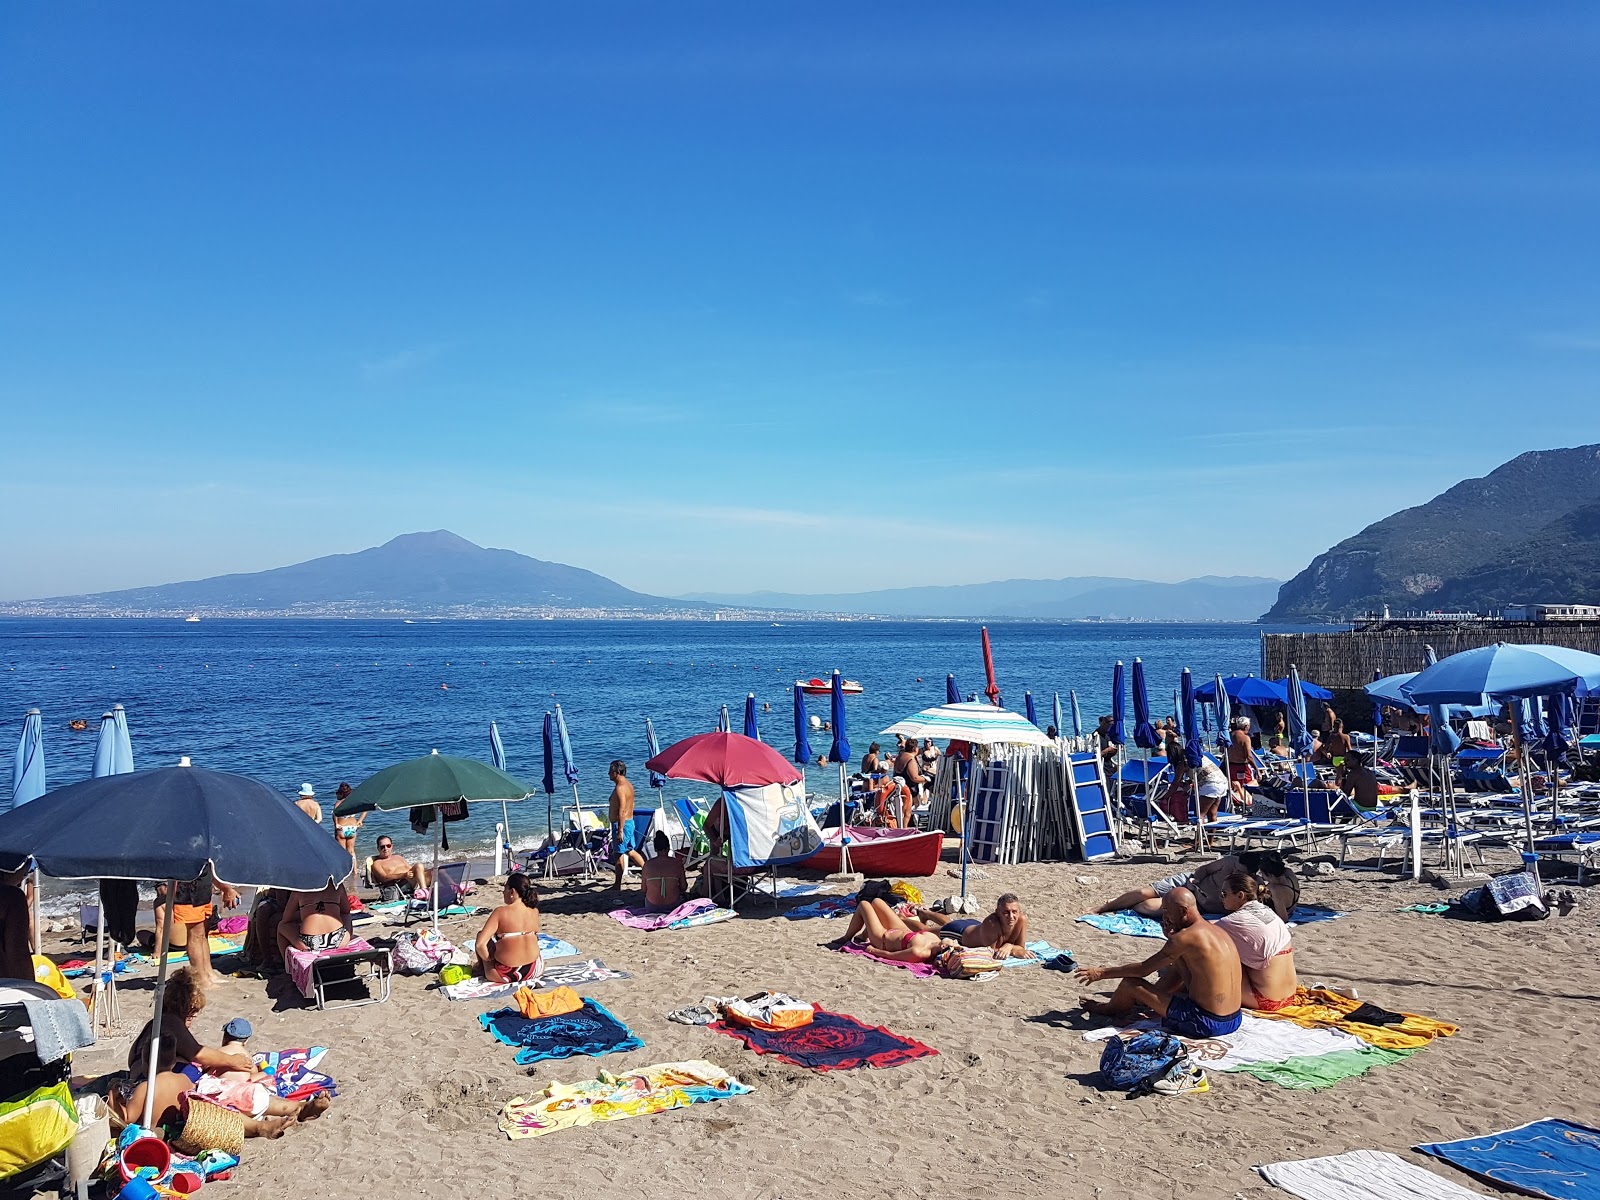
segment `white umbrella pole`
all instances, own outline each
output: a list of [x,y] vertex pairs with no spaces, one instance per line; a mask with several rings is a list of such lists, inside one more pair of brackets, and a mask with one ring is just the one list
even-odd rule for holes
[[[151,1030],[145,1100],[141,1124],[146,1129],[152,1128],[155,1102],[154,1087],[157,1068],[165,988],[168,974],[168,952],[175,907],[176,880],[168,880],[165,913],[161,935],[156,945],[158,968],[154,996],[154,1013]],[[202,926],[200,936],[209,936]]]
[[847,816],[847,803],[848,799],[845,762],[838,763],[839,777],[841,850],[839,874],[851,874],[848,849],[849,843]]
[[435,813],[437,822],[432,860],[432,870],[430,878],[433,913],[433,928],[435,935],[439,933],[440,910],[439,897],[439,863],[443,824],[442,812],[436,808]]
[[[98,899],[97,921],[96,956],[91,997],[92,1005],[93,1027],[99,1029],[102,1018],[102,1009],[106,1001],[103,981],[105,948],[105,916],[103,896]],[[108,1032],[110,1028],[109,1013],[107,1013],[105,1026]]]
[[511,847],[511,838],[509,826],[508,808],[506,800],[502,798],[502,827],[503,833],[502,840],[506,853],[507,867],[508,873],[512,868],[514,857]]
[[33,953],[43,955],[43,950],[40,925],[40,909],[39,905],[40,873],[36,866],[32,874],[31,903],[31,926]]
[[594,874],[593,860],[588,851],[588,832],[585,825],[583,808],[577,783],[573,781],[572,785],[578,830],[579,846],[584,854],[590,876]]

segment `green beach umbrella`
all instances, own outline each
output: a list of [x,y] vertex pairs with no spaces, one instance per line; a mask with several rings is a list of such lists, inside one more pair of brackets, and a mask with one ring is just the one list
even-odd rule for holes
[[[439,754],[436,750],[426,756],[393,765],[370,776],[334,807],[334,817],[373,811],[394,811],[472,801],[519,801],[530,796],[534,790],[506,773],[480,761]],[[438,921],[438,862],[443,821],[436,830],[431,879],[435,927]]]

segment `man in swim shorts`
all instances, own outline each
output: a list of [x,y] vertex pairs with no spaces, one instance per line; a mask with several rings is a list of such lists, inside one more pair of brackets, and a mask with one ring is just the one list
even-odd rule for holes
[[961,945],[971,948],[991,948],[996,958],[1035,958],[1027,948],[1027,921],[1016,894],[1006,893],[997,898],[994,912],[981,919],[963,916],[950,916],[925,909],[917,910],[920,926],[943,937],[959,941]]
[[[214,891],[220,892],[225,907],[232,908],[239,903],[238,893],[229,885],[217,882],[209,866],[196,880],[177,882],[173,901],[173,925],[185,927],[187,937],[184,947],[188,955],[191,975],[197,988],[204,992],[215,983],[209,952],[209,928],[215,909],[213,899]],[[167,911],[166,883],[156,886],[155,909],[157,946]]]
[[427,868],[421,864],[412,864],[395,850],[391,836],[379,835],[376,844],[377,854],[370,860],[369,875],[371,883],[378,888],[381,902],[389,902],[410,899],[416,891],[425,891],[429,886]]
[[616,759],[610,765],[608,774],[614,785],[609,801],[610,840],[616,866],[615,888],[621,890],[626,866],[629,861],[642,869],[645,860],[639,852],[636,832],[633,821],[635,793],[632,783],[626,776],[626,763]]
[[[1107,968],[1080,967],[1077,974],[1080,981],[1091,984],[1106,979],[1122,980],[1109,1000],[1082,999],[1081,1007],[1093,1015],[1120,1017],[1142,1007],[1162,1016],[1162,1028],[1189,1038],[1206,1039],[1235,1032],[1241,1024],[1242,967],[1232,939],[1203,918],[1193,893],[1182,887],[1171,890],[1162,900],[1161,917],[1167,940],[1162,949],[1145,961]],[[1153,981],[1145,978],[1152,972],[1158,973]]]

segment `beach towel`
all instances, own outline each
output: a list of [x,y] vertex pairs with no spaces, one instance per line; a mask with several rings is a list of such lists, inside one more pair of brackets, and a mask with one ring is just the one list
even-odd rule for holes
[[[208,939],[208,950],[211,957],[215,958],[238,952],[243,946],[243,936],[236,935],[224,937],[213,934]],[[189,962],[189,957],[186,951],[169,951],[167,958],[168,966],[180,966]]]
[[[1263,1021],[1247,1013],[1242,1016],[1239,1029],[1230,1034],[1208,1039],[1182,1038],[1196,1064],[1208,1070],[1227,1072],[1262,1063],[1281,1063],[1290,1059],[1328,1055],[1340,1051],[1360,1050],[1365,1047],[1358,1038],[1339,1030],[1301,1027]],[[1086,1042],[1161,1028],[1159,1020],[1147,1019],[1122,1028],[1104,1027],[1087,1031],[1083,1036]]]
[[1056,947],[1047,941],[1038,940],[1026,942],[1026,948],[1036,956],[1032,958],[1018,958],[1008,957],[1002,960],[1003,967],[1008,969],[1043,965],[1059,958],[1071,958],[1070,952]]
[[539,983],[539,990],[563,986],[572,987],[588,983],[633,978],[628,972],[610,969],[598,958],[577,961],[547,964]]
[[523,1017],[534,1018],[562,1015],[576,1011],[582,1007],[583,998],[570,988],[563,986],[540,992],[523,984],[512,994],[518,1010]]
[[747,892],[771,897],[775,895],[779,898],[794,898],[823,895],[830,885],[812,882],[795,882],[776,884],[773,879],[767,878],[751,883]]
[[1261,1012],[1259,1016],[1276,1021],[1288,1021],[1308,1028],[1321,1027],[1343,1030],[1372,1045],[1387,1049],[1420,1049],[1437,1037],[1452,1036],[1460,1030],[1458,1026],[1415,1014],[1401,1013],[1402,1020],[1385,1025],[1373,1025],[1350,1019],[1351,1014],[1357,1014],[1365,1002],[1322,989],[1300,988],[1294,1002],[1272,1012]]
[[312,952],[290,946],[285,953],[285,964],[292,982],[304,998],[311,999],[314,995],[312,981],[313,964],[320,959],[336,958],[345,955],[371,951],[375,948],[363,939],[355,939],[341,946],[327,950]]
[[524,1066],[546,1059],[557,1059],[580,1055],[596,1056],[642,1048],[645,1043],[594,998],[586,998],[578,1009],[567,1013],[529,1018],[517,1008],[507,1008],[480,1014],[478,1019],[482,1028],[503,1044],[519,1048],[514,1061]]
[[28,996],[22,1000],[33,1035],[33,1048],[40,1062],[47,1064],[61,1060],[74,1050],[93,1045],[96,1041],[84,1003],[77,999],[45,999]]
[[711,1062],[700,1060],[656,1064],[618,1075],[602,1071],[597,1078],[572,1084],[553,1082],[540,1094],[532,1098],[516,1096],[504,1105],[498,1127],[513,1140],[539,1137],[558,1130],[578,1127],[600,1121],[622,1120],[748,1094],[753,1090]]
[[[1159,920],[1125,910],[1106,914],[1087,914],[1076,919],[1107,932],[1154,939],[1166,939]],[[1323,906],[1302,904],[1295,907],[1287,924],[1292,927],[1323,922],[1341,918],[1347,914]],[[1206,914],[1206,920],[1216,921],[1226,914]]]
[[541,932],[538,936],[541,955],[547,962],[552,958],[574,957],[579,955],[580,951],[573,945],[563,940]]
[[1479,1195],[1391,1153],[1369,1150],[1357,1150],[1340,1155],[1263,1165],[1255,1168],[1268,1182],[1305,1200],[1483,1200]]
[[1426,1143],[1414,1147],[1419,1151],[1441,1159],[1481,1179],[1500,1186],[1564,1200],[1600,1200],[1600,1130],[1561,1119],[1548,1118],[1497,1133],[1442,1143]]
[[931,963],[900,961],[881,958],[871,952],[866,946],[853,942],[849,942],[839,948],[840,952],[863,958],[886,966],[904,969],[919,978],[937,977],[938,971]]
[[711,899],[699,898],[687,901],[667,913],[654,913],[641,909],[620,908],[607,913],[611,918],[628,927],[646,931],[666,929],[680,929],[716,923],[736,918],[739,914],[731,909],[719,908]]
[[1299,1090],[1315,1090],[1330,1087],[1345,1079],[1360,1076],[1376,1067],[1390,1065],[1414,1054],[1415,1050],[1387,1050],[1368,1045],[1359,1049],[1339,1051],[1312,1057],[1292,1057],[1278,1063],[1264,1062],[1240,1066],[1237,1071],[1283,1087]]
[[846,1070],[864,1067],[888,1068],[936,1054],[934,1048],[881,1027],[869,1026],[853,1017],[825,1010],[819,1005],[812,1005],[815,1011],[811,1023],[786,1030],[772,1031],[735,1026],[725,1021],[714,1022],[708,1028],[725,1035],[736,1038],[757,1054],[770,1055],[784,1062],[818,1071]]
[[249,926],[249,918],[245,916],[234,916],[220,919],[217,926],[217,933],[224,935],[240,934],[247,931]]
[[854,897],[844,897],[830,896],[814,902],[787,910],[782,915],[789,920],[844,917],[855,913],[857,906]]
[[317,1069],[328,1052],[323,1046],[256,1053],[253,1057],[257,1069],[271,1076],[270,1086],[279,1097],[293,1101],[303,1101],[325,1092],[331,1095],[337,1095],[334,1079]]

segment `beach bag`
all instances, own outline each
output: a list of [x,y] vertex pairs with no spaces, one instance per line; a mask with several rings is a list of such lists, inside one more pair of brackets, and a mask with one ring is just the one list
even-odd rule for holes
[[948,978],[965,979],[975,979],[990,976],[1002,969],[1002,963],[987,949],[968,948],[953,944],[940,954],[937,961],[938,970]]
[[1517,871],[1489,879],[1488,883],[1466,893],[1462,899],[1462,905],[1482,920],[1542,920],[1550,914],[1543,901],[1539,881],[1528,871]]
[[1177,1037],[1168,1033],[1152,1031],[1138,1034],[1127,1040],[1115,1035],[1109,1039],[1102,1053],[1099,1069],[1103,1080],[1108,1087],[1126,1091],[1134,1089],[1146,1080],[1165,1074],[1174,1064],[1187,1057],[1187,1049]]
[[724,1017],[730,1024],[772,1032],[780,1032],[811,1024],[814,1017],[814,1009],[812,1005],[783,993],[763,992],[732,1002],[724,1006]]
[[419,975],[428,973],[435,968],[435,961],[419,949],[416,944],[416,935],[412,933],[402,933],[397,936],[391,953],[394,971],[404,975]]
[[62,1082],[14,1097],[0,1105],[0,1179],[8,1178],[48,1160],[61,1152],[72,1142],[77,1133],[78,1117],[67,1083]]
[[184,1098],[186,1109],[185,1121],[182,1131],[173,1141],[173,1147],[184,1154],[193,1157],[214,1150],[220,1150],[236,1157],[242,1153],[245,1134],[245,1117],[240,1113],[211,1102],[191,1093]]

